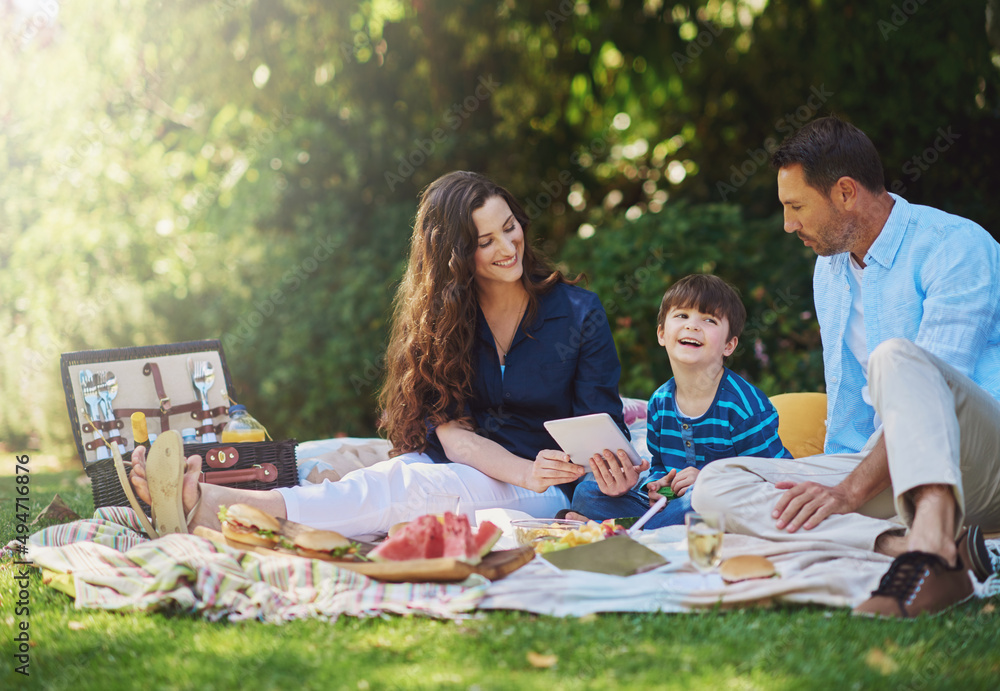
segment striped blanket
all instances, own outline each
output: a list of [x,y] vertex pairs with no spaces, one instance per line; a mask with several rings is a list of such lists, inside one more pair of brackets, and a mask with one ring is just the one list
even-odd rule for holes
[[[414,614],[443,618],[462,618],[474,610],[509,609],[559,616],[579,616],[599,612],[645,611],[682,612],[717,607],[739,607],[777,601],[850,607],[866,598],[891,560],[887,557],[823,542],[779,543],[727,534],[722,555],[759,554],[774,560],[781,578],[724,586],[716,573],[702,578],[688,566],[683,526],[671,526],[640,534],[636,539],[668,559],[668,567],[627,578],[575,571],[560,572],[540,559],[494,584],[477,575],[460,584],[383,584],[323,561],[240,552],[191,535],[171,535],[152,542],[144,537],[131,509],[109,507],[97,510],[95,518],[47,528],[30,537],[28,558],[41,568],[47,583],[75,597],[77,607],[138,611],[165,610],[187,612],[213,620],[257,619],[275,623],[302,618],[334,619],[341,614],[362,617],[383,613]],[[985,584],[976,584],[977,597],[1000,595],[1000,579],[995,575]],[[502,525],[505,512],[494,510],[483,515]]]
[[42,570],[45,582],[75,597],[76,607],[113,610],[186,612],[209,619],[235,621],[257,619],[272,623],[307,618],[334,620],[341,614],[362,617],[387,613],[424,615],[439,618],[462,618],[477,607],[489,582],[477,575],[460,584],[384,584],[327,562],[290,556],[263,556],[232,549],[192,535],[169,535],[154,541],[146,539],[131,508],[108,507],[96,510],[94,518],[51,527],[31,535],[27,559]]

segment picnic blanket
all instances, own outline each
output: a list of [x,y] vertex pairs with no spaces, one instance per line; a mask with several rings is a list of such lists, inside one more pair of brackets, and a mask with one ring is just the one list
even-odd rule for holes
[[[688,612],[720,607],[768,606],[776,602],[823,605],[833,607],[854,607],[868,598],[893,560],[887,556],[820,540],[779,542],[726,533],[723,541],[722,558],[746,554],[765,556],[775,564],[779,576],[726,585],[717,573],[702,575],[689,563],[684,526],[668,526],[655,530],[638,532],[633,538],[667,559],[667,565],[646,573],[623,577],[579,571],[561,571],[540,558],[488,588],[478,609],[515,609],[556,616],[580,616],[602,612]],[[492,510],[476,512],[479,520],[491,520],[501,526],[519,517],[518,512]],[[985,584],[975,583],[977,597],[986,597],[1000,593],[1000,579],[995,575]]]
[[[891,560],[885,556],[823,542],[780,543],[727,534],[722,555],[758,554],[774,560],[780,577],[725,586],[717,574],[702,576],[688,564],[684,528],[677,525],[640,533],[636,539],[664,556],[670,563],[654,571],[625,578],[578,571],[560,571],[540,558],[502,580],[492,583],[477,575],[459,584],[384,584],[324,561],[244,553],[192,535],[171,535],[152,541],[143,536],[134,513],[128,508],[108,507],[97,510],[94,518],[46,528],[30,537],[28,559],[43,570],[45,582],[75,597],[76,607],[132,611],[179,611],[199,615],[211,620],[261,620],[275,623],[304,618],[334,619],[342,614],[361,617],[389,613],[447,618],[467,617],[475,610],[512,609],[557,616],[578,616],[601,612],[690,612],[708,608],[765,605],[775,602],[812,603],[835,607],[852,607],[867,598]],[[984,585],[976,583],[979,597],[1000,593],[1000,582],[995,575]],[[518,512],[478,512],[502,523]]]
[[135,611],[167,611],[192,613],[213,620],[227,619],[233,621],[256,619],[274,623],[306,618],[333,620],[342,614],[363,617],[386,613],[422,615],[439,618],[460,618],[475,609],[489,582],[480,576],[473,576],[460,584],[384,584],[328,562],[289,556],[264,556],[232,549],[193,535],[172,534],[153,541],[145,538],[134,512],[129,508],[108,507],[96,510],[94,518],[46,528],[30,537],[27,560],[42,569],[45,582],[74,597],[77,608]]

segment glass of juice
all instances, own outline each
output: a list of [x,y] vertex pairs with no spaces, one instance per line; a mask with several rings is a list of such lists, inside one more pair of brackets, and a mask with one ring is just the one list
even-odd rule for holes
[[425,508],[425,513],[434,515],[443,520],[445,512],[450,512],[454,514],[458,514],[460,497],[456,494],[436,492],[429,492],[427,496]]
[[724,530],[724,515],[720,512],[686,512],[685,517],[689,557],[692,564],[705,576],[718,567],[721,561],[721,552]]

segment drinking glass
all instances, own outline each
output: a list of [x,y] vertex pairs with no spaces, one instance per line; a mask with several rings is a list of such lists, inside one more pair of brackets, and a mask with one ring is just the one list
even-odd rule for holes
[[692,564],[703,575],[707,587],[707,575],[719,566],[721,559],[721,552],[724,530],[724,515],[720,512],[686,512],[685,517],[689,557]]
[[427,494],[425,513],[438,516],[442,519],[446,512],[450,512],[454,514],[458,514],[460,496],[456,494],[432,492]]

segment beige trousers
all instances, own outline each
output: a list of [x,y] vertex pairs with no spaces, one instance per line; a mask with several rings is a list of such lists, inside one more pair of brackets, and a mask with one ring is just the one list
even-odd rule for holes
[[[912,506],[907,493],[915,487],[934,483],[953,486],[956,500],[956,527],[975,523],[988,532],[1000,530],[1000,404],[966,376],[948,364],[905,339],[891,339],[875,349],[869,358],[869,390],[883,424],[860,453],[821,455],[798,459],[735,458],[716,461],[701,470],[693,491],[692,504],[696,511],[725,511],[727,531],[781,541],[819,539],[871,550],[880,534],[912,523]],[[830,516],[815,528],[790,534],[776,528],[771,513],[783,491],[775,488],[774,483],[784,481],[811,481],[830,486],[838,484],[862,461],[883,433],[886,440],[891,486],[854,513]]]

